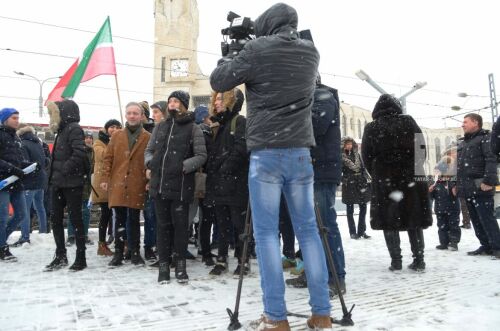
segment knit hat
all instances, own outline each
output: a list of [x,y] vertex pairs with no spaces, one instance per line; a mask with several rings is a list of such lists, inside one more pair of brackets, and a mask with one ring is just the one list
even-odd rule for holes
[[197,124],[201,124],[204,120],[205,118],[209,116],[208,108],[206,106],[202,105],[197,107],[196,107],[194,111],[195,119],[195,123]]
[[151,108],[155,108],[159,109],[162,113],[165,113],[167,110],[167,105],[168,105],[166,101],[158,101],[151,105],[150,109]]
[[178,91],[173,91],[169,96],[167,100],[168,100],[169,102],[170,98],[174,97],[176,98],[185,106],[186,110],[189,108],[190,97],[189,93],[181,90],[176,90]]
[[120,128],[122,127],[121,123],[117,120],[116,119],[112,119],[108,120],[105,124],[104,127],[107,133],[108,128],[112,126],[116,126]]
[[139,103],[139,104],[142,108],[144,112],[145,117],[148,118],[150,117],[150,109],[149,105],[147,101],[142,101],[140,102]]
[[0,122],[2,125],[6,121],[14,114],[19,114],[19,113],[16,109],[12,108],[2,108],[4,109],[0,110]]

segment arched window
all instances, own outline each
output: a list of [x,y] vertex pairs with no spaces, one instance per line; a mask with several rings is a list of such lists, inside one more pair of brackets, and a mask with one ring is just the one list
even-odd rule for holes
[[354,122],[353,118],[350,118],[350,129],[354,136]]
[[435,138],[434,143],[435,147],[436,163],[441,159],[441,143],[439,138]]
[[357,125],[358,123],[358,138],[362,138],[362,131],[361,122],[358,118]]
[[346,136],[347,134],[347,120],[345,115],[342,115],[342,130],[341,134],[342,136]]

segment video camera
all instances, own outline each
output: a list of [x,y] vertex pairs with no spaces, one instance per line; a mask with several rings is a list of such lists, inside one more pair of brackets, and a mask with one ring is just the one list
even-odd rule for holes
[[[222,29],[221,32],[225,40],[221,44],[221,50],[222,56],[228,58],[232,58],[238,54],[242,50],[246,43],[254,38],[254,22],[250,18],[246,17],[242,17],[234,12],[230,11],[227,16],[227,21],[230,22],[229,27]],[[233,40],[228,44],[228,37]]]

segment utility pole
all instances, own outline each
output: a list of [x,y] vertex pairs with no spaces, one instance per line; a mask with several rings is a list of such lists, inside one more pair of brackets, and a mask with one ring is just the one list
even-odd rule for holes
[[38,97],[39,105],[39,118],[43,117],[43,86],[45,82],[51,79],[60,78],[62,78],[60,76],[47,78],[43,80],[38,79],[37,77],[26,74],[24,72],[14,71],[14,73],[21,76],[25,76],[33,79],[38,82],[39,86],[39,99]]
[[494,82],[494,78],[492,73],[488,74],[489,84],[490,100],[490,104],[492,115],[492,125],[494,124],[498,116],[497,102]]

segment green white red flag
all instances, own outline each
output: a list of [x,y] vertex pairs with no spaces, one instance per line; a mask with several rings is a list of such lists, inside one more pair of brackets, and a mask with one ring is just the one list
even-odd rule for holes
[[75,61],[62,77],[55,87],[50,93],[45,103],[52,101],[58,101],[69,98],[73,98],[80,83],[90,80],[100,75],[116,75],[116,70],[114,52],[112,45],[112,37],[109,16],[104,23],[96,35],[85,49],[82,57]]

